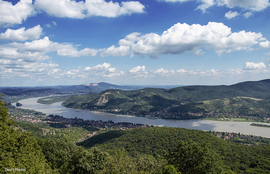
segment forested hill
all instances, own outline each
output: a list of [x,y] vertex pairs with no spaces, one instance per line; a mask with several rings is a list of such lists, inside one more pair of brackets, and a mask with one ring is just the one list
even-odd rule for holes
[[176,148],[179,141],[185,141],[192,140],[198,143],[208,143],[215,152],[220,156],[223,161],[224,165],[231,169],[236,173],[269,173],[270,167],[270,145],[262,146],[248,146],[231,142],[229,142],[211,135],[207,132],[196,130],[192,130],[180,128],[154,127],[150,128],[140,128],[123,131],[112,131],[92,137],[78,145],[88,148],[93,147],[97,147],[103,150],[125,150],[132,156],[136,157],[140,154],[154,155],[152,156],[157,157],[164,155],[164,152],[170,152]]
[[[148,88],[137,90],[128,91],[118,90],[106,90],[98,94],[82,95],[74,95],[65,102],[63,104],[64,106],[78,109],[87,109],[126,114],[132,113],[144,115],[159,111],[164,112],[169,112],[173,113],[178,111],[185,112],[204,113],[213,111],[205,108],[215,108],[204,104],[214,103],[213,100],[228,98],[229,101],[235,101],[231,103],[230,108],[226,107],[231,111],[236,110],[235,114],[244,108],[250,107],[251,113],[256,115],[268,112],[270,108],[270,79],[266,80],[251,82],[244,82],[228,86],[223,85],[221,86],[187,86],[170,89]],[[225,108],[229,103],[223,103],[220,107]],[[252,104],[258,106],[258,110],[252,108]],[[237,101],[239,105],[234,105]]]

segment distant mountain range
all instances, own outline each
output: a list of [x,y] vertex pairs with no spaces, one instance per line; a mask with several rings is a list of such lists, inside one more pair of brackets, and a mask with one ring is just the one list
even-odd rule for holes
[[[186,113],[182,116],[187,118],[187,113],[200,113],[203,114],[213,111],[228,112],[235,114],[240,114],[259,115],[263,114],[268,117],[270,109],[270,79],[259,81],[249,81],[227,86],[226,85],[216,86],[184,86],[170,89],[150,88],[146,88],[135,90],[108,89],[100,93],[85,95],[74,95],[62,104],[67,107],[79,109],[85,109],[102,111],[115,113],[139,115],[154,115],[162,118],[167,115],[169,119],[176,115],[175,113]],[[215,105],[220,102],[219,106]],[[188,117],[193,115],[188,114]],[[159,115],[155,113],[160,112]],[[162,117],[160,113],[164,114]]]
[[8,96],[29,95],[40,95],[61,94],[72,94],[93,93],[98,93],[103,91],[107,89],[111,89],[132,90],[139,89],[147,87],[163,88],[166,89],[172,88],[177,86],[175,85],[151,85],[147,86],[131,85],[123,85],[125,86],[111,84],[109,83],[101,82],[99,83],[93,83],[77,85],[62,85],[56,86],[26,87],[0,87],[0,94],[6,95]]

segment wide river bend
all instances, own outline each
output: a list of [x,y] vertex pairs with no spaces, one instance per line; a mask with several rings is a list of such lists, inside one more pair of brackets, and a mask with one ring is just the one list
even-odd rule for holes
[[270,128],[250,126],[251,122],[243,122],[221,121],[215,121],[198,119],[196,120],[176,120],[154,119],[150,119],[142,117],[129,116],[125,115],[119,115],[107,113],[99,112],[94,112],[86,110],[79,110],[63,107],[60,102],[49,105],[46,105],[37,103],[37,100],[42,97],[37,98],[31,98],[18,101],[22,104],[21,108],[27,109],[31,109],[42,112],[46,114],[54,114],[63,116],[67,118],[81,118],[85,120],[100,120],[104,121],[111,120],[115,122],[127,122],[144,124],[160,126],[175,127],[191,129],[219,131],[222,132],[233,132],[237,133],[254,135],[259,136],[270,138]]

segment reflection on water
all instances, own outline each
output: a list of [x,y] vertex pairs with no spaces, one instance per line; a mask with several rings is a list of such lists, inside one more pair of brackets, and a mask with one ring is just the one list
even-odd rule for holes
[[29,109],[33,109],[47,114],[55,114],[63,116],[67,118],[76,118],[74,117],[81,118],[87,120],[102,120],[104,121],[111,120],[115,122],[127,122],[144,124],[162,126],[173,127],[177,127],[190,129],[207,130],[217,131],[224,132],[234,132],[238,133],[256,135],[270,138],[270,129],[261,127],[250,126],[251,122],[233,122],[202,120],[201,119],[197,120],[175,120],[153,119],[149,119],[141,117],[136,117],[123,115],[98,112],[94,112],[86,110],[79,110],[67,108],[61,105],[61,102],[55,103],[50,105],[46,105],[37,103],[37,98],[31,98],[29,99],[21,100],[22,105],[21,108]]

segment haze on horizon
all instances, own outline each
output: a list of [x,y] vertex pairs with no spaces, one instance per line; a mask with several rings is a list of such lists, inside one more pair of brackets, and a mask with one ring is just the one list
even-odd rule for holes
[[115,0],[111,1],[99,0],[60,0],[56,1],[50,0],[45,1],[39,0],[0,0],[1,11],[0,16],[0,25],[1,29],[0,38],[0,86],[39,86],[74,85],[103,82],[120,85],[229,85],[245,81],[256,81],[270,78],[270,22],[269,18],[270,10],[270,0],[237,1],[231,0],[171,0],[129,1]]

